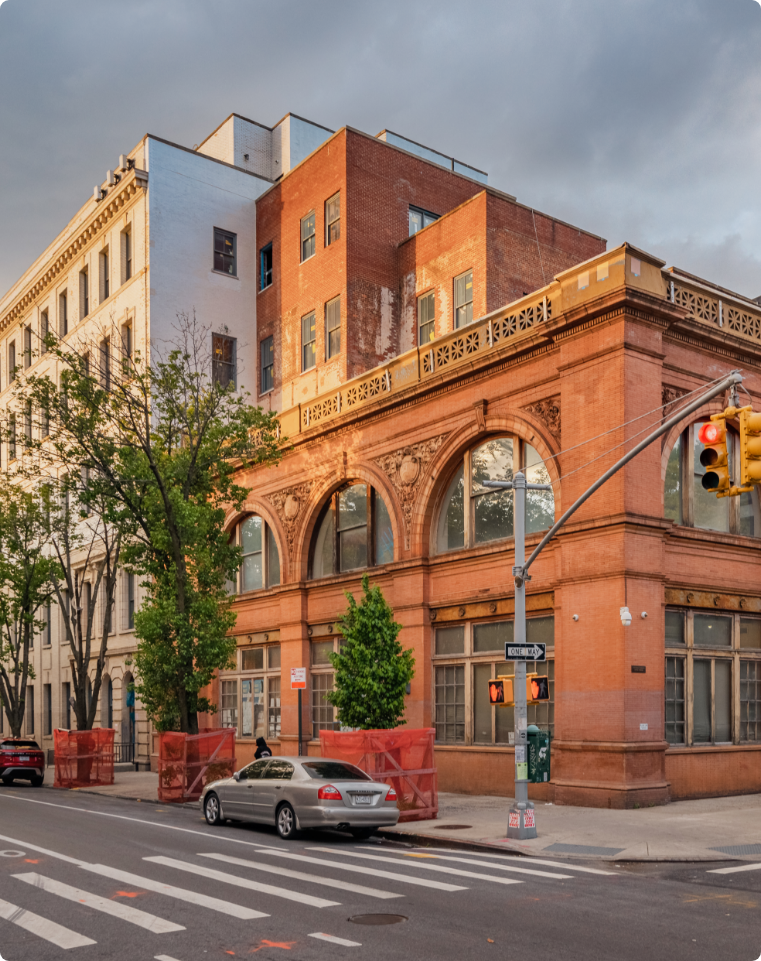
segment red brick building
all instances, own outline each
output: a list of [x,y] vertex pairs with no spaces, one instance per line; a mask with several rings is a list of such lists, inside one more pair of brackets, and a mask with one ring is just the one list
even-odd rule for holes
[[[290,668],[308,667],[308,689],[302,718],[311,753],[319,752],[318,732],[336,721],[324,695],[333,682],[328,654],[339,643],[334,625],[365,570],[381,586],[403,628],[399,640],[415,651],[416,671],[407,705],[408,724],[436,727],[441,789],[510,795],[513,789],[512,712],[488,705],[486,681],[504,669],[504,642],[512,637],[512,496],[482,487],[485,477],[506,478],[519,467],[553,482],[554,496],[534,495],[529,504],[529,548],[639,431],[664,417],[662,408],[738,366],[757,405],[761,394],[761,311],[756,303],[677,271],[627,245],[606,252],[604,240],[536,212],[482,181],[345,127],[259,197],[256,208],[260,271],[257,311],[260,403],[277,409],[290,446],[279,467],[245,474],[252,495],[228,525],[245,553],[237,590],[238,665],[214,682],[222,722],[239,727],[238,757],[245,762],[262,733],[280,754],[295,752],[298,721]],[[694,450],[696,425],[723,406],[720,398],[645,452],[589,500],[534,565],[528,590],[529,638],[548,642],[552,701],[530,709],[530,719],[554,730],[552,783],[536,787],[536,797],[619,808],[683,797],[761,790],[761,516],[756,493],[721,502],[703,492]],[[630,628],[618,616],[624,604],[635,614]]]

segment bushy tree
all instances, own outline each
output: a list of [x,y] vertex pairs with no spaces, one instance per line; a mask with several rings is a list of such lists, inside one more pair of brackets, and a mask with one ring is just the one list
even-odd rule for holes
[[393,613],[378,585],[371,587],[366,573],[362,579],[363,598],[358,605],[351,592],[345,592],[350,606],[338,624],[343,638],[339,653],[332,654],[331,659],[335,673],[335,690],[326,695],[328,701],[338,709],[338,716],[342,725],[366,730],[395,728],[404,722],[405,698],[406,687],[414,675],[414,657],[411,649],[403,650],[397,638],[402,626],[394,621]]

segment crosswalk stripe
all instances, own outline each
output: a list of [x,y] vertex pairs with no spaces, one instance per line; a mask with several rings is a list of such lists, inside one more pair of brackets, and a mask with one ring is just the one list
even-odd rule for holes
[[45,877],[33,872],[12,875],[12,876],[44,891],[64,898],[121,919],[158,934],[186,930],[183,926],[166,920],[131,906],[95,895],[75,887]]
[[708,873],[727,874],[742,872],[761,870],[761,863],[754,863],[750,864],[745,864],[738,866],[719,869],[712,869],[706,872]]
[[[561,868],[578,873],[585,873],[603,876],[617,876],[620,872],[592,868],[578,865],[531,857],[524,857],[506,854],[477,851],[470,853],[479,858],[488,858],[503,861],[513,861]],[[460,852],[449,849],[437,849],[437,852],[448,854],[465,854],[470,852]],[[376,848],[367,848],[367,850],[376,850]]]
[[[558,879],[562,880],[573,879],[573,875],[554,873],[526,868],[505,864],[496,864],[486,861],[475,860],[456,856],[451,856],[427,853],[425,856],[436,860],[442,860],[458,862],[468,864],[540,877],[551,879]],[[420,855],[403,853],[401,857],[415,857]]]
[[[466,871],[441,865],[422,864],[417,862],[408,862],[408,866],[424,870],[483,880],[504,885],[513,884],[520,884],[524,882],[516,879],[497,877],[490,875]],[[386,857],[341,850],[340,854],[344,856],[395,864],[400,864],[399,858]],[[334,849],[319,847],[309,848],[315,851],[337,853]]]
[[326,941],[335,944],[346,946],[361,946],[361,943],[331,935],[320,932],[314,933],[307,935],[310,937]]
[[289,870],[280,866],[276,866],[216,853],[203,853],[198,856],[254,869],[284,877],[305,881],[373,897],[384,899],[403,897],[403,895],[357,884],[353,884],[345,881],[327,878],[302,872]]
[[382,878],[433,889],[452,892],[456,891],[467,890],[467,887],[378,869],[317,858],[283,851],[279,849],[262,845],[258,847],[259,853],[265,853],[269,855],[332,868],[336,870],[369,875],[376,878]]
[[176,859],[162,856],[146,857],[144,860],[229,884],[293,901],[318,908],[336,906],[341,903],[332,901],[274,886],[253,881]]
[[266,913],[182,888],[160,882],[128,872],[98,864],[80,864],[83,869],[101,876],[138,886],[154,892],[164,894],[177,900],[183,901],[213,910],[239,919],[246,920],[269,917]]
[[159,955],[154,957],[154,961],[177,961],[177,959],[167,955]]
[[27,931],[63,949],[69,949],[91,945],[97,942],[65,927],[24,909],[0,899],[0,918],[4,919],[13,923]]

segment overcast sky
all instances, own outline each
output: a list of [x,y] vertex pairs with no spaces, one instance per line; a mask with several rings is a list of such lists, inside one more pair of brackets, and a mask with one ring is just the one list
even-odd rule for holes
[[266,0],[6,0],[0,7],[0,293],[10,286],[88,198],[95,183],[147,132],[193,147],[233,111],[271,126],[290,111],[335,129],[347,124],[373,134],[386,127],[489,172],[489,182],[525,203],[606,237],[611,248],[626,239],[678,266],[753,297],[761,295],[761,4],[756,0],[386,0]]

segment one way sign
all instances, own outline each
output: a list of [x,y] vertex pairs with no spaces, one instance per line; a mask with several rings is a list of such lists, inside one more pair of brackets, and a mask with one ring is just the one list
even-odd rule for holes
[[506,643],[506,647],[505,660],[546,661],[546,644],[534,644],[518,645]]

